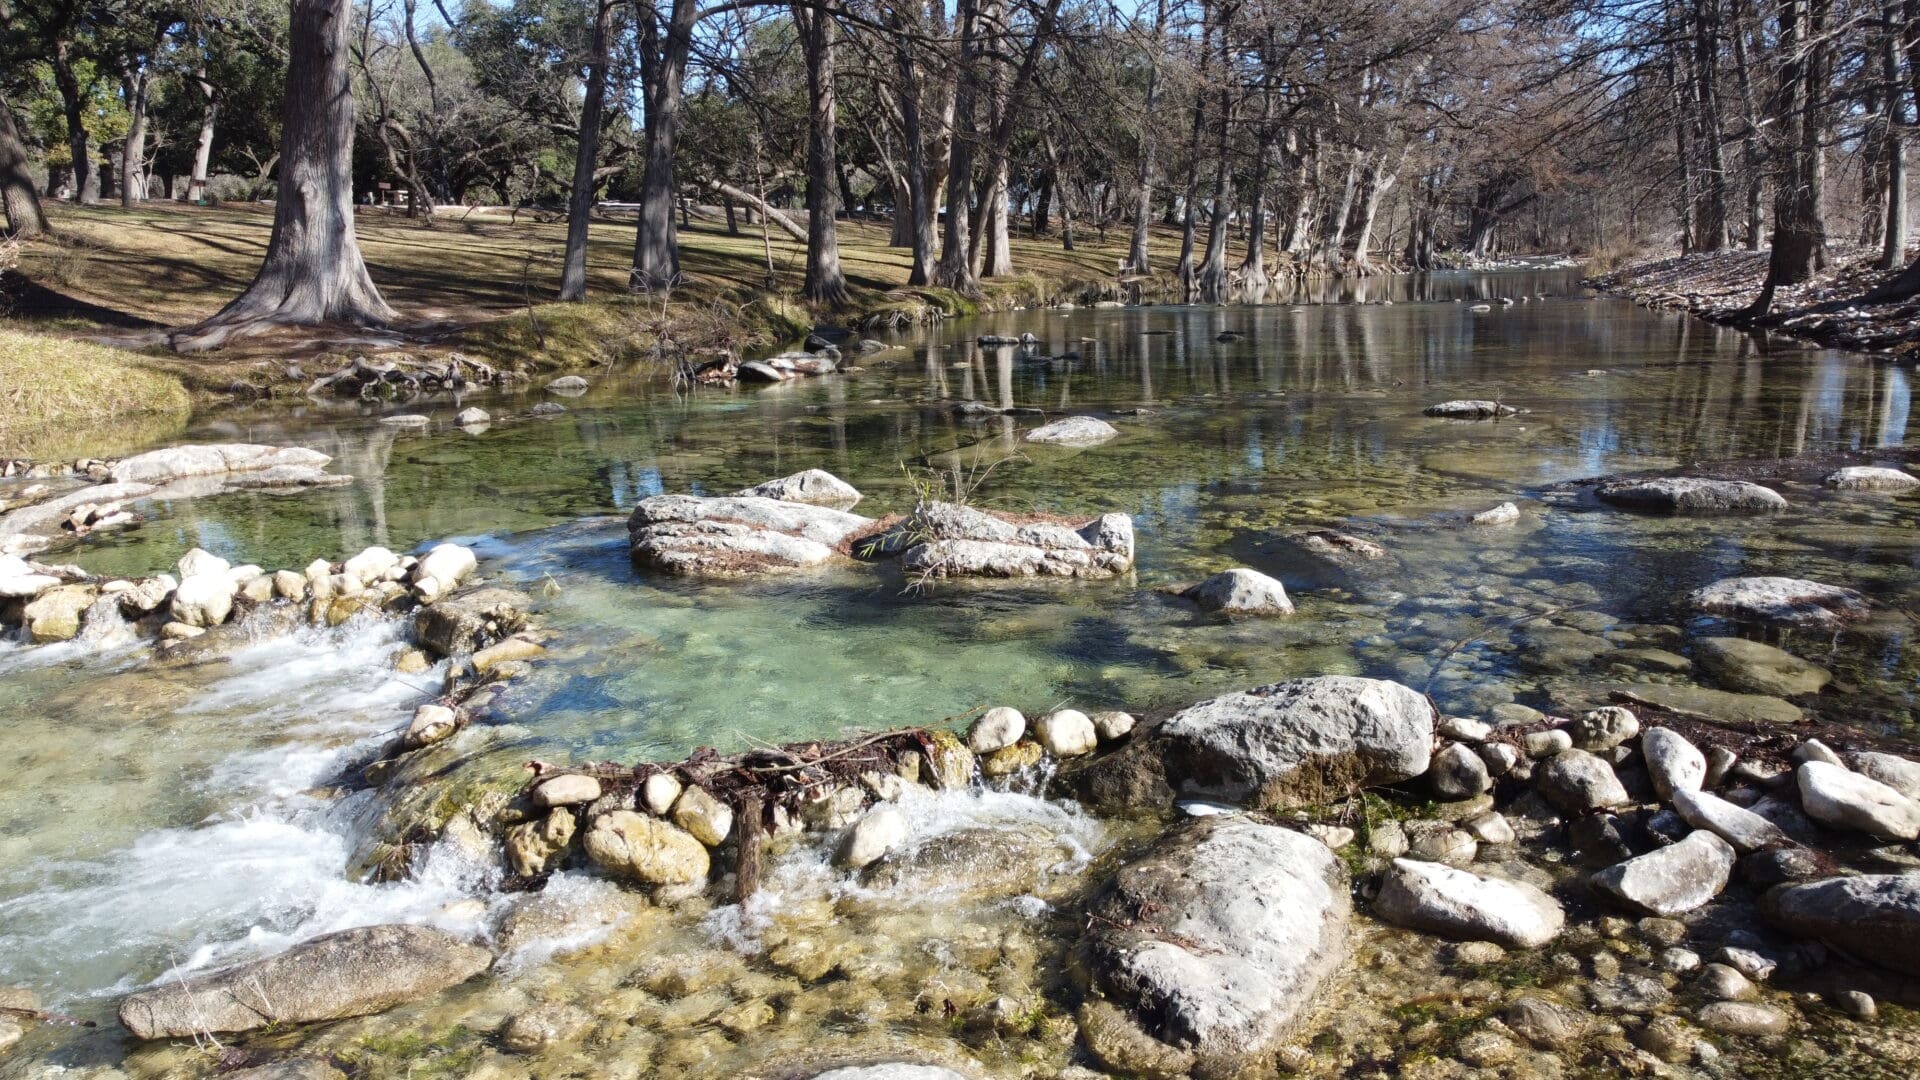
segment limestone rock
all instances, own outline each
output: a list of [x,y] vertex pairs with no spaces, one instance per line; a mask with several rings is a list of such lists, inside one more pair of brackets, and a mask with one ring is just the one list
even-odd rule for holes
[[1445,865],[1397,858],[1384,877],[1374,905],[1375,914],[1391,924],[1450,937],[1491,941],[1511,947],[1534,948],[1551,941],[1564,926],[1564,912],[1556,900],[1529,884],[1484,877]]
[[812,1080],[969,1080],[964,1074],[942,1066],[903,1063],[885,1063],[879,1064],[838,1068],[816,1074]]
[[1516,414],[1518,410],[1514,407],[1490,400],[1456,399],[1429,406],[1422,410],[1425,416],[1473,420],[1492,419]]
[[1864,617],[1870,612],[1866,598],[1856,591],[1800,579],[1772,576],[1724,578],[1689,594],[1689,604],[1699,611],[1733,620],[1823,630],[1837,630]]
[[458,587],[477,567],[477,557],[472,549],[454,543],[441,543],[423,555],[410,573],[415,590],[423,601],[430,603]]
[[1461,743],[1450,743],[1433,757],[1427,776],[1436,795],[1442,799],[1455,800],[1470,798],[1486,791],[1491,786],[1492,781],[1486,764],[1478,754]]
[[118,1010],[121,1023],[139,1039],[184,1038],[206,1033],[253,1031],[273,1025],[324,1021],[371,1014],[442,991],[486,970],[493,964],[489,951],[430,927],[389,925],[350,929],[309,940],[277,956],[195,976],[131,995]]
[[1768,923],[1791,934],[1822,941],[1867,962],[1920,978],[1920,873],[1836,877],[1774,888],[1762,896],[1761,913]]
[[1743,854],[1767,848],[1792,844],[1787,834],[1765,817],[1727,801],[1712,792],[1681,789],[1674,792],[1671,801],[1678,815],[1694,828],[1707,830],[1719,836]]
[[546,385],[546,389],[552,392],[570,396],[584,393],[589,387],[589,383],[585,378],[575,375],[565,375],[549,381]]
[[675,824],[709,847],[716,847],[723,843],[731,832],[735,817],[731,808],[697,785],[690,785],[685,788],[673,806],[670,816]]
[[1630,710],[1616,706],[1607,706],[1587,712],[1573,725],[1570,733],[1577,748],[1594,753],[1611,749],[1636,737],[1640,730],[1639,720]]
[[1920,800],[1920,763],[1892,754],[1871,751],[1853,754],[1854,768],[1862,774],[1892,788],[1911,799]]
[[441,705],[429,703],[418,706],[403,738],[408,747],[417,748],[440,742],[453,734],[459,727],[459,716],[454,709]]
[[1920,803],[1869,777],[1822,761],[1807,761],[1797,768],[1797,781],[1805,810],[1812,819],[1829,827],[1859,831],[1884,839],[1907,841],[1920,837]]
[[821,469],[809,469],[790,476],[768,482],[734,493],[734,497],[755,497],[825,507],[842,511],[851,510],[863,497],[862,493],[834,475]]
[[681,793],[683,784],[670,773],[657,772],[648,776],[643,783],[640,792],[643,804],[653,815],[663,817],[668,814]]
[[631,513],[628,524],[632,558],[638,563],[678,575],[725,578],[817,568],[842,555],[842,545],[873,526],[873,520],[835,509],[762,497],[705,497],[669,494],[643,499]]
[[1667,477],[1636,481],[1617,481],[1601,485],[1595,492],[1601,500],[1632,509],[1671,513],[1712,513],[1765,512],[1785,509],[1788,503],[1775,491],[1750,482],[1684,477]]
[[1072,757],[1092,752],[1098,745],[1098,736],[1091,719],[1078,710],[1062,709],[1047,714],[1039,719],[1035,726],[1035,738],[1047,752],[1058,758]]
[[227,575],[232,565],[226,560],[197,547],[190,550],[178,560],[176,567],[182,580],[202,575],[221,576]]
[[1001,706],[989,709],[969,725],[966,738],[967,748],[977,754],[989,753],[1016,744],[1026,733],[1026,719],[1017,709]]
[[1514,502],[1504,502],[1492,508],[1473,514],[1469,519],[1469,524],[1477,526],[1502,526],[1515,524],[1521,520],[1521,512]]
[[[1086,944],[1092,976],[1099,989],[1132,1021],[1129,1025],[1200,1075],[1226,1075],[1272,1055],[1313,1005],[1321,985],[1345,961],[1350,903],[1345,868],[1323,844],[1299,833],[1235,816],[1196,819],[1164,838],[1146,857],[1121,869],[1093,903]],[[1152,921],[1137,918],[1140,911],[1158,912]]]
[[1647,730],[1641,737],[1641,752],[1656,793],[1662,800],[1671,800],[1676,791],[1700,791],[1703,785],[1707,769],[1705,757],[1690,741],[1672,729],[1659,727]]
[[1818,692],[1831,681],[1832,675],[1827,670],[1773,646],[1740,638],[1717,637],[1695,640],[1694,647],[1696,661],[1720,684],[1733,691],[1785,697]]
[[588,804],[599,798],[602,792],[602,786],[596,777],[580,774],[561,774],[545,781],[533,790],[533,800],[536,805],[547,808]]
[[1563,812],[1577,814],[1603,808],[1628,804],[1630,798],[1610,765],[1603,759],[1580,749],[1561,751],[1545,762],[1537,774],[1536,782],[1541,795]]
[[80,634],[83,614],[99,599],[99,587],[89,584],[56,585],[41,592],[21,609],[21,615],[32,641],[37,644],[71,640]]
[[1588,1014],[1544,993],[1530,992],[1517,997],[1508,1008],[1504,1018],[1507,1026],[1536,1047],[1551,1050],[1568,1048],[1579,1042],[1592,1023]]
[[1120,711],[1104,711],[1093,715],[1091,719],[1099,739],[1103,743],[1118,741],[1132,732],[1136,724],[1136,720],[1131,714]]
[[1902,470],[1882,467],[1860,466],[1843,467],[1825,477],[1824,482],[1827,486],[1842,490],[1868,491],[1902,493],[1920,488],[1920,478]]
[[935,577],[1023,578],[1030,577],[1109,578],[1126,572],[1133,567],[1134,541],[1131,518],[1124,514],[1107,514],[1076,528],[1046,521],[1022,524],[970,507],[946,503],[923,503],[881,540],[883,550],[901,552],[901,566],[907,573]]
[[878,861],[905,843],[909,831],[906,816],[891,804],[882,804],[869,811],[847,831],[835,855],[834,864],[842,869],[859,870]]
[[531,601],[524,593],[497,587],[484,587],[457,593],[420,609],[415,618],[415,636],[423,647],[442,657],[463,656],[523,629],[527,623],[526,610]]
[[1236,616],[1267,616],[1293,614],[1294,608],[1282,583],[1268,576],[1249,569],[1235,568],[1213,575],[1183,593],[1205,612]]
[[324,1061],[312,1058],[295,1058],[224,1074],[222,1080],[345,1080],[345,1074]]
[[205,444],[174,447],[151,451],[126,458],[112,466],[108,478],[114,482],[160,484],[187,477],[220,475],[289,466],[313,470],[323,469],[333,459],[320,451],[297,447],[278,447],[254,444]]
[[485,410],[478,407],[469,407],[458,412],[455,418],[456,424],[465,427],[488,424],[493,417]]
[[555,856],[565,852],[576,832],[576,819],[568,809],[556,807],[544,817],[514,825],[506,832],[505,849],[509,865],[516,875],[535,878],[553,868]]
[[1028,431],[1023,437],[1026,442],[1073,446],[1093,445],[1116,437],[1120,433],[1111,425],[1092,416],[1071,416]]
[[1726,886],[1736,857],[1732,846],[1710,831],[1698,830],[1674,844],[1628,860],[1594,874],[1588,879],[1594,888],[1630,908],[1651,915],[1672,916],[1696,909],[1716,897]]
[[1696,1014],[1696,1019],[1702,1027],[1725,1034],[1753,1036],[1777,1034],[1787,1031],[1792,1024],[1786,1014],[1770,1006],[1760,1004],[1722,1001],[1703,1006]]
[[586,834],[584,844],[590,858],[608,872],[650,885],[682,885],[706,881],[711,865],[707,847],[697,838],[672,824],[630,811],[614,811],[595,818]]
[[1152,749],[1162,757],[1168,781],[1177,792],[1243,801],[1264,807],[1295,803],[1317,803],[1361,787],[1402,781],[1427,771],[1436,714],[1424,697],[1399,683],[1344,676],[1324,676],[1277,683],[1204,701],[1180,711],[1151,733]]

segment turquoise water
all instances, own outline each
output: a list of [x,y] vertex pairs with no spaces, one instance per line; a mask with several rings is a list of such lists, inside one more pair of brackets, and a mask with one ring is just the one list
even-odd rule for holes
[[[1778,643],[1836,672],[1836,685],[1806,705],[1854,723],[1911,731],[1920,672],[1905,611],[1920,609],[1920,498],[1836,494],[1799,481],[1780,485],[1794,509],[1762,519],[1659,519],[1596,507],[1554,486],[1571,479],[1714,460],[1860,451],[1898,463],[1913,451],[1911,372],[1869,358],[1776,343],[1578,293],[1572,273],[1388,279],[1395,303],[1011,312],[905,333],[855,373],[768,387],[690,390],[604,374],[558,418],[526,417],[539,392],[365,407],[239,410],[199,420],[189,439],[303,443],[333,454],[352,486],[294,495],[239,494],[151,505],[142,529],[93,540],[70,557],[100,572],[152,573],[195,545],[272,568],[453,538],[479,545],[485,571],[534,592],[555,653],[512,690],[506,753],[574,760],[678,757],[690,750],[935,721],[986,704],[1163,711],[1218,691],[1306,673],[1390,676],[1428,690],[1446,710],[1475,715],[1504,702],[1571,708],[1630,682],[1695,682],[1653,653],[1685,656],[1690,636],[1726,631],[1679,608],[1685,591],[1730,573],[1785,573],[1863,589],[1883,614],[1845,635],[1786,635]],[[28,981],[80,1009],[182,962],[209,961],[321,929],[430,909],[472,885],[441,881],[396,892],[339,880],[360,823],[324,787],[404,720],[434,677],[394,677],[387,631],[355,627],[275,643],[209,666],[169,669],[72,650],[0,650],[0,836],[0,982]],[[707,585],[635,571],[626,557],[624,515],[638,499],[662,492],[725,492],[810,467],[826,468],[867,493],[862,514],[907,510],[918,488],[956,467],[983,508],[1134,515],[1139,564],[1133,578],[1109,582],[913,590],[889,567],[849,566],[802,578]],[[1164,588],[1241,564],[1284,580],[1300,610],[1290,619],[1230,624],[1204,618]],[[951,406],[965,400],[1112,417],[1121,437],[1085,450],[1019,444],[1034,415],[965,420]],[[1391,560],[1362,574],[1329,573],[1302,560],[1285,536],[1332,527],[1382,543]],[[1422,417],[1423,406],[1454,397],[1497,398],[1525,411],[1499,423],[1465,424]],[[1035,332],[1052,362],[972,345],[977,334]],[[1458,518],[1511,500],[1523,510],[1518,526],[1465,528]],[[1551,297],[1477,314],[1452,298],[1525,294]],[[427,431],[396,431],[377,423],[377,412],[428,412]],[[451,425],[468,403],[504,418],[476,435]],[[291,884],[262,894],[259,875]]]

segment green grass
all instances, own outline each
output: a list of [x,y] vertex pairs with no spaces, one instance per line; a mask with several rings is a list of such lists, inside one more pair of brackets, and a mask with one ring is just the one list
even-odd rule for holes
[[74,431],[115,417],[124,418],[96,440],[93,453],[104,453],[179,429],[191,408],[188,391],[176,374],[161,369],[140,354],[71,339],[22,332],[0,326],[0,453],[33,457],[43,448],[58,446],[63,452],[88,452],[85,443],[76,448]]

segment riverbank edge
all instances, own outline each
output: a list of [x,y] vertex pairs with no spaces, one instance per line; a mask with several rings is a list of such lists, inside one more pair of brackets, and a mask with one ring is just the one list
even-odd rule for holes
[[1827,347],[1865,353],[1904,362],[1920,362],[1920,312],[1911,298],[1869,305],[1862,298],[1902,272],[1875,268],[1873,253],[1847,248],[1836,252],[1829,270],[1804,285],[1778,288],[1771,314],[1756,321],[1747,311],[1764,283],[1769,252],[1744,250],[1647,257],[1582,280],[1582,285],[1654,310],[1683,311],[1710,323],[1777,334]]

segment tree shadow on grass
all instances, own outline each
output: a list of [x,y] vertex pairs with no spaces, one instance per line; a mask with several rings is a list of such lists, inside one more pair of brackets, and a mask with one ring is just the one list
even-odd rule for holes
[[70,318],[128,330],[159,328],[162,324],[153,320],[77,298],[40,284],[15,271],[0,273],[0,312],[10,316],[55,319]]

